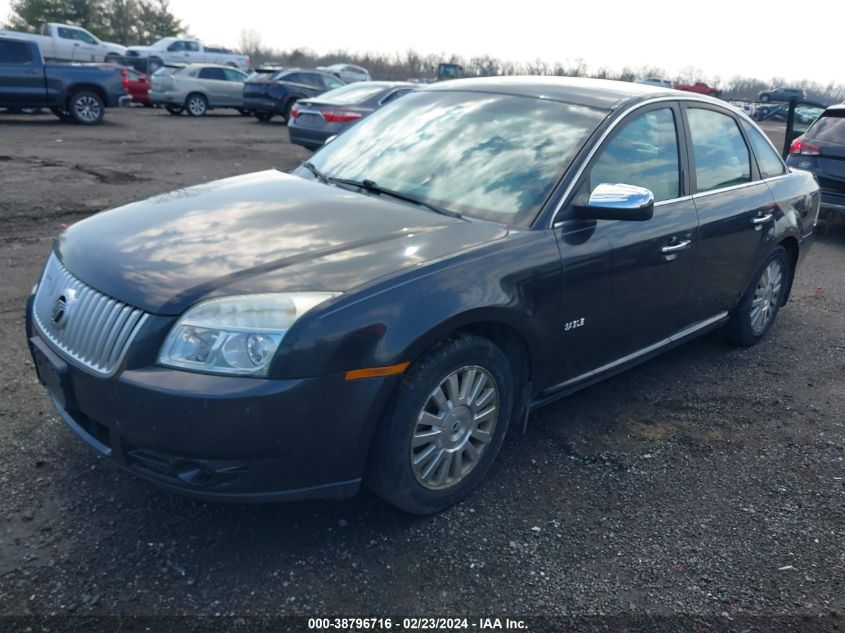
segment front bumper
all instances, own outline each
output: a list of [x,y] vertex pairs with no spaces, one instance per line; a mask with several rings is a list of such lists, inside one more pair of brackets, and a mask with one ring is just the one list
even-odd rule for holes
[[277,380],[204,375],[154,366],[124,370],[109,379],[95,376],[61,358],[31,327],[31,304],[27,312],[28,341],[40,381],[46,388],[60,416],[89,446],[121,467],[164,488],[198,498],[252,502],[345,497],[358,492],[372,434],[385,400],[387,378],[345,381],[342,374],[303,379]]
[[280,102],[268,97],[264,97],[244,96],[244,109],[262,113],[283,114],[283,104]]

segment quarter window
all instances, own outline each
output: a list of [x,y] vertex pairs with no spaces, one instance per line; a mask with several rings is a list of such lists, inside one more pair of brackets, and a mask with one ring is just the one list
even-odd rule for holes
[[700,108],[688,108],[687,115],[690,129],[695,168],[697,191],[703,192],[732,186],[751,181],[750,153],[734,118],[725,114],[712,110]]
[[744,122],[743,126],[749,139],[756,158],[762,178],[768,178],[785,174],[785,167],[779,156],[757,128]]
[[656,202],[676,198],[680,196],[680,177],[678,139],[673,111],[669,108],[661,108],[637,115],[627,122],[605,147],[590,170],[590,192],[601,183],[619,183],[645,187],[652,191]]

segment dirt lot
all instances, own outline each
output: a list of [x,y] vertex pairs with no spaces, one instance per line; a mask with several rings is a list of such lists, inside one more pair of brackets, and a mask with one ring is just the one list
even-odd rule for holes
[[845,611],[845,231],[822,233],[799,273],[791,299],[767,341],[752,350],[733,349],[712,334],[534,414],[526,434],[513,433],[483,488],[462,505],[430,518],[406,517],[365,493],[352,500],[257,507],[203,504],[158,491],[98,459],[55,415],[35,377],[24,338],[23,305],[56,234],[66,225],[104,208],[185,185],[272,167],[291,168],[308,153],[288,144],[285,126],[223,114],[195,120],[148,110],[109,112],[105,125],[94,129],[62,124],[50,116],[0,116],[0,347],[6,354],[0,369],[0,596],[1,614],[391,614],[458,615],[603,614],[731,616],[804,615],[811,624]]

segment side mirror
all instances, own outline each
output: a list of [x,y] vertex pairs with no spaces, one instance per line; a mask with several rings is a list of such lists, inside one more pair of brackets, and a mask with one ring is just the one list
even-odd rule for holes
[[597,186],[590,195],[587,206],[578,207],[578,216],[587,219],[626,220],[635,221],[644,221],[653,218],[654,200],[654,195],[649,189],[632,185],[603,183]]

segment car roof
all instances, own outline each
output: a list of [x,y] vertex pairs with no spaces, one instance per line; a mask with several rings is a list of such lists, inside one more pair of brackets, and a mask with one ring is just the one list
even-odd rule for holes
[[664,96],[685,99],[705,100],[719,104],[725,103],[715,99],[697,94],[693,96],[687,92],[650,85],[621,81],[575,77],[541,76],[504,76],[498,77],[455,79],[428,85],[424,90],[460,90],[506,94],[555,100],[577,105],[612,110],[628,102]]
[[189,69],[198,68],[217,68],[237,70],[243,72],[241,69],[230,65],[210,63],[191,63],[193,64],[188,64],[184,67]]

